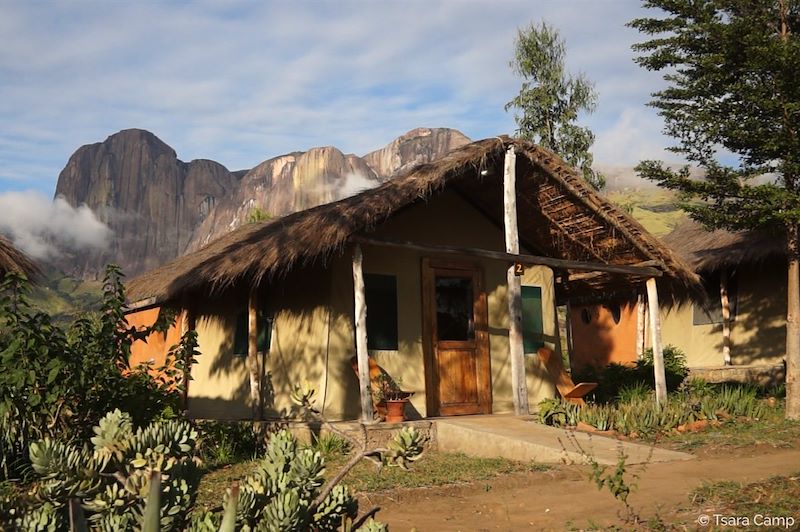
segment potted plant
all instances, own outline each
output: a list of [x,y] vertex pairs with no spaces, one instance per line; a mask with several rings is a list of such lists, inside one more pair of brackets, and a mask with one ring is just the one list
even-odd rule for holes
[[397,423],[405,421],[405,406],[412,393],[404,391],[400,388],[400,382],[391,378],[387,373],[382,373],[378,378],[378,393],[380,401],[385,406],[386,412],[386,416],[385,421],[389,423]]

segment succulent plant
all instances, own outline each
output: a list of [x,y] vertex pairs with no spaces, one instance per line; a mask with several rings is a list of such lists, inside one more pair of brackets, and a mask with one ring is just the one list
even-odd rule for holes
[[[415,428],[407,427],[400,430],[385,449],[363,449],[331,481],[325,482],[325,460],[319,452],[299,446],[293,435],[285,430],[273,434],[267,443],[264,454],[248,476],[227,490],[223,503],[223,512],[192,512],[198,481],[195,444],[199,433],[191,424],[182,420],[160,421],[135,429],[130,415],[115,409],[103,417],[94,431],[90,446],[45,439],[30,445],[29,454],[34,470],[41,478],[33,490],[35,503],[14,514],[13,529],[29,531],[54,531],[69,528],[100,531],[143,530],[148,532],[179,530],[199,532],[337,530],[364,530],[375,532],[388,530],[386,526],[373,520],[358,520],[358,502],[346,487],[339,484],[347,470],[363,458],[372,457],[387,466],[406,468],[422,454],[424,438]],[[310,409],[314,389],[297,387],[297,400]]]
[[[29,450],[32,467],[41,479],[34,489],[34,497],[40,504],[25,511],[14,523],[21,530],[47,530],[65,523],[68,517],[70,500],[79,499],[91,529],[112,530],[144,528],[146,508],[151,515],[158,515],[160,530],[181,530],[186,525],[188,513],[192,506],[198,478],[193,455],[197,432],[187,421],[159,421],[134,431],[131,416],[116,409],[103,417],[94,429],[95,436],[91,438],[92,448],[46,439],[31,444]],[[146,504],[157,493],[159,502],[155,506]],[[151,479],[157,479],[155,487]]]

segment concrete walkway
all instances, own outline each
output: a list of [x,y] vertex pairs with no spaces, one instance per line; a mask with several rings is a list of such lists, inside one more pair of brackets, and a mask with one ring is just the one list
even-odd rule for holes
[[551,427],[532,421],[530,417],[517,417],[509,415],[491,415],[487,416],[467,416],[434,419],[439,451],[461,452],[477,457],[501,457],[519,461],[543,463],[586,463],[587,456],[593,457],[599,464],[612,465],[617,463],[620,451],[626,455],[626,463],[663,462],[694,459],[692,455],[582,432]]

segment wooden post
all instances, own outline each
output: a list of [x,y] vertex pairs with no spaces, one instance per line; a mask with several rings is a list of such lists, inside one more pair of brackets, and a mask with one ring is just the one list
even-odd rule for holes
[[249,293],[248,304],[248,340],[247,367],[250,379],[250,395],[252,412],[252,416],[254,421],[261,419],[261,396],[260,375],[257,348],[257,313],[258,303],[257,290],[254,286]]
[[722,346],[722,350],[724,365],[731,365],[731,310],[728,290],[729,278],[727,269],[723,269],[720,274],[720,294],[722,318],[722,333],[723,339]]
[[[522,302],[520,277],[516,275],[513,263],[507,270],[509,325],[509,340],[513,402],[516,415],[527,415],[529,411],[522,330]],[[510,145],[505,155],[504,180],[504,220],[506,252],[515,254],[519,254],[519,239],[517,221],[515,174],[516,158],[514,147]]]
[[354,286],[356,351],[358,364],[359,384],[362,423],[373,423],[373,408],[370,381],[366,323],[367,311],[362,263],[363,259],[362,252],[360,245],[356,244],[353,254],[352,265]]
[[662,404],[666,401],[667,393],[665,371],[661,333],[660,315],[656,282],[655,278],[649,278],[646,282],[648,305],[648,310],[650,318],[654,366],[654,372],[657,404]]
[[639,293],[637,297],[637,327],[636,350],[637,360],[642,359],[645,350],[646,340],[646,308],[643,294]]

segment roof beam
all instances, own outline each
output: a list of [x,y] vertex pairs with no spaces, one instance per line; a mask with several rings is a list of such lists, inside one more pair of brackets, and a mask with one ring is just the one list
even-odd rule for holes
[[475,248],[458,247],[423,244],[355,235],[350,237],[350,240],[359,244],[406,249],[430,253],[476,257],[507,262],[517,262],[527,265],[543,265],[553,268],[595,272],[604,272],[628,275],[658,277],[664,273],[659,269],[649,266],[639,266],[615,265],[597,262],[586,262],[531,255],[501,252]]

